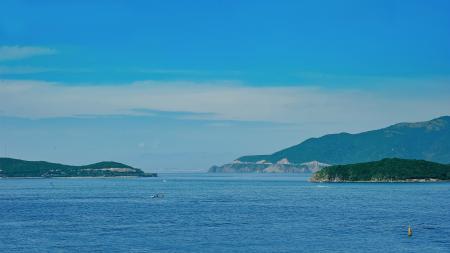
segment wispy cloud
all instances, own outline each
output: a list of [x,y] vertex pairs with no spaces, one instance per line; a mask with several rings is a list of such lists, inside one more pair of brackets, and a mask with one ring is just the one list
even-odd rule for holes
[[142,73],[153,74],[175,75],[192,75],[201,76],[218,75],[222,74],[223,75],[231,75],[235,76],[241,74],[241,72],[240,71],[232,70],[225,70],[219,71],[205,70],[183,69],[161,69],[137,68],[127,69],[126,71]]
[[0,64],[0,74],[16,75],[27,74],[44,73],[48,72],[73,73],[92,73],[93,71],[92,69],[84,68],[64,68],[46,67],[24,66],[1,66]]
[[177,111],[165,111],[149,109],[139,108],[138,108],[130,110],[133,112],[144,116],[151,116],[164,117],[182,119],[194,119],[209,118],[215,116],[214,113],[202,112]]
[[16,66],[12,67],[8,66],[0,66],[0,74],[30,74],[39,73],[55,71],[53,70],[55,69],[37,67],[23,66]]
[[54,49],[45,47],[25,46],[0,46],[0,61],[16,60],[42,55],[50,55],[55,54],[58,52]]
[[140,68],[132,69],[132,71],[138,72],[140,73],[159,74],[174,74],[191,75],[195,75],[204,74],[205,72],[206,71],[193,70],[173,69],[152,69]]
[[[327,89],[312,87],[253,87],[231,82],[198,83],[194,82],[165,82],[145,81],[132,83],[127,85],[75,86],[56,83],[36,81],[0,80],[0,106],[3,116],[14,116],[36,118],[77,116],[78,115],[159,115],[163,112],[179,118],[218,120],[257,121],[283,123],[306,124],[326,122],[348,126],[350,121],[358,121],[354,126],[372,125],[372,128],[400,121],[422,120],[450,113],[450,100],[441,94],[429,94],[423,97],[419,96],[412,97],[403,91],[384,91],[376,92],[372,91]],[[426,84],[422,89],[427,90]]]

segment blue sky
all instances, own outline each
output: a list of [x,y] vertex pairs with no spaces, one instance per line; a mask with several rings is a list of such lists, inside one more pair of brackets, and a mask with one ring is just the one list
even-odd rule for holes
[[101,160],[119,160],[149,170],[204,170],[212,164],[219,164],[245,154],[269,153],[311,137],[340,131],[355,132],[382,127],[396,122],[426,120],[450,113],[450,20],[449,1],[378,1],[70,1],[1,1],[0,6],[0,141],[4,155],[27,159],[34,159],[73,163],[86,163]]

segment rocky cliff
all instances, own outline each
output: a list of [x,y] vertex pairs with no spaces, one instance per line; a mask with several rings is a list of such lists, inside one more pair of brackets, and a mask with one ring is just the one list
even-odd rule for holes
[[317,161],[313,161],[304,163],[290,163],[288,159],[284,158],[275,163],[268,162],[264,160],[262,160],[255,162],[243,162],[236,160],[231,163],[226,164],[221,166],[212,166],[209,170],[209,172],[218,173],[311,173],[316,172],[325,167],[330,166],[327,164],[321,163]]

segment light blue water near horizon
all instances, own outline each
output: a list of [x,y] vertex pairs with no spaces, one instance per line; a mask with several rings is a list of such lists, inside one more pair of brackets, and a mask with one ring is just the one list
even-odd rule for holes
[[[224,174],[162,174],[157,178],[48,179],[0,179],[0,248],[2,252],[231,252],[450,252],[450,183],[311,183],[307,181],[310,175]],[[150,196],[159,192],[164,193],[166,197],[156,200]],[[408,223],[412,226],[414,234],[411,238],[407,236]]]

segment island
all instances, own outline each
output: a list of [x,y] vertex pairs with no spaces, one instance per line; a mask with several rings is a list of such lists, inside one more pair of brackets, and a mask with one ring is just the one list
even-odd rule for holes
[[28,161],[10,158],[0,158],[0,177],[5,178],[51,178],[55,177],[59,178],[64,177],[156,177],[157,173],[146,173],[140,169],[134,168],[124,164],[110,161],[106,162],[101,162],[88,165],[80,166],[67,165],[42,161]]
[[379,161],[342,165],[338,165],[326,167],[312,175],[310,181],[315,182],[425,182],[446,181],[450,180],[450,165],[448,165],[422,160],[417,160],[393,158],[386,158]]

